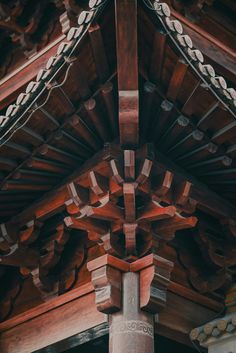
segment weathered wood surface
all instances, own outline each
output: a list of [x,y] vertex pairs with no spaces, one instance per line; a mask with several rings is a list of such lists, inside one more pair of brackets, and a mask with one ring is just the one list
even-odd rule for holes
[[[49,346],[54,346],[57,342],[57,348],[56,352],[61,352],[60,341],[63,347],[69,348],[66,344],[67,340],[71,342],[72,348],[75,343],[73,343],[72,337],[95,326],[106,322],[106,316],[97,311],[95,304],[95,298],[92,285],[89,283],[64,295],[26,312],[0,324],[0,345],[1,353],[31,353]],[[205,298],[202,296],[198,303],[193,303],[191,297],[182,298],[186,293],[182,290],[182,294],[168,292],[167,297],[167,307],[160,315],[160,320],[155,332],[168,337],[172,334],[179,336],[181,341],[184,339],[185,343],[189,343],[188,336],[190,330],[215,316],[216,312],[220,310],[216,303],[214,310],[203,307]]]
[[117,54],[117,69],[118,79],[119,101],[119,116],[120,138],[121,144],[126,147],[131,146],[135,146],[138,144],[139,134],[139,110],[138,73],[138,47],[137,40],[138,36],[137,29],[137,1],[123,0],[119,0],[115,2],[116,10],[116,32]]
[[[33,118],[1,149],[0,166],[1,171],[0,214],[6,221],[7,235],[2,228],[0,235],[10,237],[10,241],[1,241],[2,265],[19,267],[23,276],[31,276],[43,299],[45,294],[41,286],[51,284],[53,296],[59,293],[47,276],[60,260],[67,242],[67,231],[81,239],[86,237],[86,247],[98,242],[102,251],[128,256],[130,261],[152,248],[162,251],[162,245],[173,238],[176,231],[181,229],[180,237],[186,237],[183,243],[192,242],[187,250],[177,242],[178,263],[175,274],[178,282],[171,282],[168,295],[170,303],[161,316],[159,332],[185,341],[189,330],[207,320],[222,309],[221,303],[190,289],[190,284],[200,292],[215,295],[214,290],[227,284],[230,279],[223,269],[227,266],[235,266],[235,253],[231,248],[234,243],[236,214],[235,206],[229,202],[236,200],[235,185],[235,123],[232,117],[193,73],[188,65],[184,63],[166,36],[160,32],[141,5],[138,11],[139,19],[137,24],[137,1],[116,0],[116,13],[112,4],[90,31],[74,63],[64,86],[54,90],[47,104],[34,114]],[[94,321],[99,324],[105,318],[88,312],[95,313],[94,295],[90,290],[77,299],[78,293],[72,291],[31,311],[26,312],[0,325],[0,351],[8,348],[7,353],[19,352],[26,339],[29,345],[37,343],[37,349],[58,343],[57,349],[68,349],[70,339],[80,331],[89,329]],[[235,81],[235,52],[180,16],[194,41],[207,57],[218,63],[219,71]],[[21,86],[34,77],[36,69],[56,47],[51,48],[35,57],[30,64],[20,68],[2,83],[2,106],[12,99]],[[80,266],[84,258],[85,249],[80,247],[63,274],[60,291],[69,290],[75,281],[77,268],[72,268],[75,263]],[[120,122],[120,143],[133,149],[139,143],[151,142],[155,144],[156,159],[146,145],[137,152],[129,149],[124,152],[117,143],[91,157],[108,141],[118,140],[118,126]],[[19,293],[20,281],[16,281],[15,288],[7,288],[2,307],[9,316],[11,306]],[[201,260],[211,264],[216,271],[206,279],[191,248],[201,249]],[[49,231],[47,242],[35,252],[31,248],[39,236],[39,219]],[[184,229],[196,226],[195,210],[200,220],[213,217],[206,225],[207,231],[202,232],[199,225],[193,232],[185,233]],[[214,235],[215,227],[227,241],[227,246],[208,239],[207,230]],[[63,231],[58,230],[51,235],[50,221],[54,222],[54,216],[64,222]],[[114,12],[117,22],[117,54],[115,50],[115,29]],[[86,318],[78,321],[72,306]],[[102,273],[104,282],[109,287],[109,274]],[[16,249],[15,240],[19,248],[15,257],[10,258]],[[138,133],[139,122],[144,129]],[[120,308],[116,301],[112,308]],[[41,260],[39,253],[47,254]],[[69,177],[57,186],[65,176]],[[63,77],[57,76],[59,83]],[[138,42],[139,46],[139,66],[138,61]]]
[[106,316],[98,312],[95,307],[93,290],[89,284],[83,287],[58,298],[50,303],[44,304],[9,321],[2,324],[0,338],[0,348],[2,353],[30,353],[48,346],[52,345],[57,342],[61,341],[102,323],[106,322]]
[[9,75],[0,80],[0,84],[1,88],[0,93],[0,109],[2,109],[8,105],[17,98],[18,94],[22,91],[23,87],[37,75],[39,70],[46,65],[48,59],[56,53],[58,45],[62,42],[65,37],[63,34],[55,42],[50,44],[31,59],[26,62],[26,63],[19,67]]
[[177,12],[173,10],[172,15],[177,19],[181,21],[184,25],[186,31],[192,39],[195,46],[205,55],[210,59],[216,62],[224,68],[227,68],[227,70],[223,70],[224,74],[226,74],[229,79],[233,76],[235,80],[236,67],[235,63],[236,55],[235,51],[229,46],[225,45],[224,41],[221,40],[212,35],[205,29],[200,28],[200,26],[196,25]]
[[[67,183],[58,188],[56,191],[52,191],[45,195],[41,201],[37,202],[14,218],[12,223],[24,225],[28,221],[32,219],[36,216],[36,218],[40,219],[53,213],[61,207],[64,208],[65,203],[70,197],[66,186],[68,182],[75,181],[82,184],[89,170],[95,170],[97,171],[107,169],[106,173],[109,173],[109,167],[106,160],[112,160],[113,158],[117,158],[121,155],[118,148],[110,146],[111,147],[100,152],[92,158],[80,168],[68,179]],[[171,171],[177,171],[178,178],[183,179],[185,174],[187,178],[193,185],[191,193],[191,198],[195,199],[199,205],[200,205],[205,209],[216,215],[220,215],[222,217],[236,219],[235,207],[200,183],[193,177],[183,171],[170,161],[168,161],[160,152],[157,154],[159,161],[162,161],[162,169],[165,168],[165,163]]]

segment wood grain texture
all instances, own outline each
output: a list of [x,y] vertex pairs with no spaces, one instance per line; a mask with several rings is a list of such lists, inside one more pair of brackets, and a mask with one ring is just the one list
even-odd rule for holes
[[121,144],[124,146],[135,146],[138,144],[139,110],[138,106],[139,102],[138,84],[138,57],[137,34],[137,0],[117,0],[115,3],[116,25],[117,64],[119,98],[119,115],[120,137]]

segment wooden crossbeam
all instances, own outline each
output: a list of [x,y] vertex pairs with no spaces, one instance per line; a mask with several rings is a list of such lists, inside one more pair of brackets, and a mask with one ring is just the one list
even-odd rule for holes
[[169,127],[165,132],[157,143],[158,146],[161,146],[162,150],[166,150],[171,147],[172,141],[176,142],[176,139],[181,138],[183,134],[188,126],[190,122],[188,118],[182,115],[180,115]]
[[[62,296],[56,297],[49,301],[26,311],[24,315],[20,314],[0,324],[0,345],[3,353],[24,353],[27,345],[29,351],[37,350],[45,353],[49,350],[59,352],[74,348],[80,351],[79,345],[108,333],[107,317],[96,309],[92,283],[88,282],[66,293]],[[160,322],[155,327],[155,331],[167,337],[173,336],[178,338],[183,337],[188,338],[186,327],[195,327],[201,324],[203,320],[207,321],[222,309],[222,305],[213,299],[202,295],[191,289],[172,281],[169,288],[168,297],[168,302],[174,305],[168,305],[165,311],[160,314]],[[176,307],[184,307],[190,312],[197,313],[190,318],[185,315],[186,311],[176,310]],[[41,327],[41,335],[38,334],[38,327]],[[56,320],[54,319],[63,316],[63,320]],[[95,346],[92,346],[91,351],[95,351]],[[80,314],[80,320],[78,320],[78,311]],[[17,339],[21,336],[21,340]],[[171,323],[169,318],[172,318]]]
[[91,98],[85,102],[84,105],[85,108],[87,113],[97,132],[101,140],[107,142],[105,141],[109,141],[109,132],[107,131],[107,127],[101,119],[100,120],[99,112],[96,100],[93,98]]
[[44,156],[48,156],[46,157],[60,162],[67,164],[65,165],[73,166],[77,163],[75,162],[81,162],[81,158],[80,158],[75,155],[64,151],[64,150],[56,148],[53,146],[46,144],[45,144],[41,146],[39,150],[40,155]]
[[72,115],[72,116],[69,121],[69,125],[74,129],[75,129],[79,136],[80,137],[85,141],[88,146],[94,150],[97,150],[100,146],[101,144],[98,140],[97,142],[97,138],[95,134],[81,118],[81,117],[76,114]]
[[208,125],[211,120],[212,119],[213,119],[217,109],[218,109],[219,105],[219,102],[217,101],[210,105],[210,106],[205,112],[197,124],[197,127],[202,130],[207,130]]
[[234,121],[229,124],[225,126],[221,129],[216,132],[212,137],[212,141],[215,143],[220,144],[222,144],[229,140],[234,138],[235,137],[236,129],[236,121]]
[[138,144],[139,136],[139,116],[138,107],[139,103],[138,84],[138,60],[137,37],[137,0],[116,0],[115,3],[116,29],[117,53],[117,66],[118,78],[119,100],[119,118],[120,140],[122,145],[126,147],[136,146]]

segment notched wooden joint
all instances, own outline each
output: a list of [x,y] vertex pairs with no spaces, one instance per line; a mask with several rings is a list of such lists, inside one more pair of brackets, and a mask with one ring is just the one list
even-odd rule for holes
[[102,312],[108,314],[121,310],[121,273],[120,271],[109,266],[104,266],[92,272],[92,282],[94,286],[96,295],[96,301],[97,309]]
[[106,314],[110,314],[120,310],[121,309],[122,295],[121,286],[122,272],[127,272],[129,269],[129,264],[117,258],[110,255],[105,255],[91,261],[87,265],[88,269],[91,273],[91,277],[92,283],[95,289],[96,301],[97,309],[101,312]]
[[171,272],[173,268],[173,263],[163,258],[156,255],[150,254],[136,261],[130,265],[130,270],[133,272],[140,272],[140,309],[150,312],[154,314],[159,312],[165,307],[166,303],[166,295],[168,286],[170,282],[170,278]]

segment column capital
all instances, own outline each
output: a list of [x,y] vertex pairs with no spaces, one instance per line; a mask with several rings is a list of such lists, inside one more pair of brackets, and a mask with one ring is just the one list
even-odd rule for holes
[[107,254],[88,262],[87,267],[91,274],[91,280],[93,285],[95,289],[97,309],[103,313],[110,314],[118,311],[121,309],[122,295],[122,272],[129,272],[129,263],[113,256],[108,254]]
[[157,313],[166,305],[166,293],[170,280],[170,275],[173,268],[173,263],[152,253],[132,263],[127,262],[111,255],[104,255],[94,260],[90,261],[87,265],[88,269],[91,273],[91,278],[95,289],[96,297],[96,302],[98,310],[107,314],[108,314],[121,310],[121,293],[122,289],[121,287],[122,273],[129,272],[134,272],[139,273],[139,275],[140,308],[153,314]]
[[157,255],[150,254],[130,264],[130,270],[133,272],[140,272],[140,308],[153,314],[156,314],[164,308],[166,304],[166,294],[170,281],[170,277],[173,267],[173,263]]

